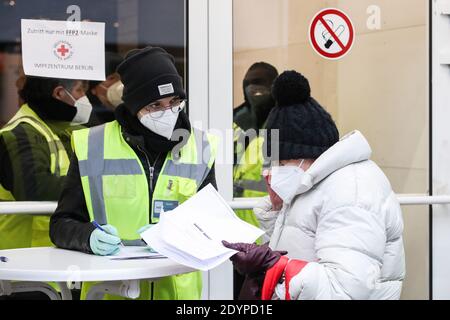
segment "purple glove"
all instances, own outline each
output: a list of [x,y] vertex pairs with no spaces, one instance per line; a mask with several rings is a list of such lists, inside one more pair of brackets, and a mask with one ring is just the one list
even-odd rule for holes
[[230,258],[236,270],[243,275],[256,275],[260,273],[263,273],[277,263],[281,256],[288,253],[285,251],[273,251],[267,244],[261,246],[254,244],[236,243],[232,244],[222,240],[223,245],[228,248],[239,252]]

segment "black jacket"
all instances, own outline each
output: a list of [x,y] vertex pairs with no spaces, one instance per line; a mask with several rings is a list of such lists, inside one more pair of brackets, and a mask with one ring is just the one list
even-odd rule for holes
[[[92,253],[89,242],[91,233],[95,229],[90,220],[82,187],[78,164],[78,160],[75,154],[72,158],[65,184],[60,197],[57,208],[50,221],[50,237],[52,241],[56,246],[61,248],[80,251],[88,253]],[[150,188],[149,174],[150,170],[146,157],[147,156],[151,164],[154,168],[154,179],[151,186],[154,188],[165,160],[166,153],[156,153],[151,151],[145,146],[149,144],[143,136],[130,134],[124,131],[122,133],[125,140],[133,149],[138,156],[149,182],[150,216],[151,220],[151,214],[152,192]],[[217,189],[214,166],[199,189],[203,188],[210,183]]]

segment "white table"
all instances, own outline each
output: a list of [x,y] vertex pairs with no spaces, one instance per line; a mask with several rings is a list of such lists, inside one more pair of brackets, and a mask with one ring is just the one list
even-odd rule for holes
[[[86,299],[101,299],[107,293],[130,298],[137,298],[140,294],[140,288],[139,284],[141,280],[154,281],[163,277],[195,271],[194,269],[181,265],[167,258],[161,259],[148,259],[117,261],[111,260],[112,257],[104,257],[86,254],[79,252],[53,248],[41,247],[43,248],[35,248],[0,250],[0,256],[8,257],[8,262],[0,262],[0,295],[8,295],[15,292],[22,292],[39,291],[44,293],[54,300],[62,299],[67,300],[71,299],[71,295],[67,285],[74,282],[93,281],[101,282],[93,287],[88,294]],[[61,290],[61,298],[56,290],[45,282],[57,282]]]

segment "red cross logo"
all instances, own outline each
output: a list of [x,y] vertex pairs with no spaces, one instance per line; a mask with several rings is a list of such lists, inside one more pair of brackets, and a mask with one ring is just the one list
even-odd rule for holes
[[53,53],[58,60],[60,60],[64,61],[71,58],[74,53],[72,46],[69,42],[63,41],[59,41],[54,44],[53,49]]
[[69,49],[65,48],[64,44],[60,44],[62,45],[57,49],[57,52],[61,54],[61,56],[65,57],[66,53],[70,52],[69,51]]

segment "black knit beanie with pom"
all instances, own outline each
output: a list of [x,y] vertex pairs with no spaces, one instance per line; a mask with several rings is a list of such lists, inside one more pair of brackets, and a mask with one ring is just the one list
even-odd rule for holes
[[264,150],[276,150],[272,144],[272,137],[271,130],[279,129],[279,157],[269,153],[272,159],[277,158],[280,160],[303,159],[316,159],[329,148],[339,141],[339,132],[333,120],[328,112],[315,100],[311,96],[311,90],[308,80],[301,74],[295,71],[284,71],[275,81],[272,88],[272,94],[276,102],[276,106],[269,115],[267,126],[268,134],[265,144],[268,149]]

